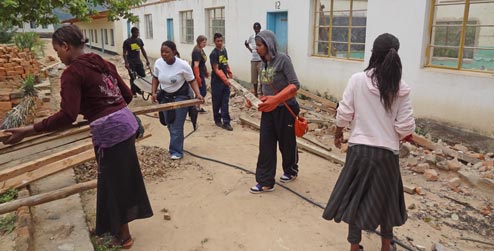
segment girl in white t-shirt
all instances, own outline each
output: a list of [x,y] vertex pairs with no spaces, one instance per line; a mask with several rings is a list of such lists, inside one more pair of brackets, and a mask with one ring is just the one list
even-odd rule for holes
[[[152,101],[162,103],[176,102],[191,99],[191,87],[197,99],[204,101],[200,93],[199,88],[190,65],[185,61],[179,58],[179,54],[173,41],[164,41],[161,47],[161,58],[156,61],[154,67],[154,76],[152,82]],[[159,113],[163,123],[167,125],[170,135],[169,153],[171,159],[176,160],[183,158],[184,130],[184,124],[189,107],[184,107]]]

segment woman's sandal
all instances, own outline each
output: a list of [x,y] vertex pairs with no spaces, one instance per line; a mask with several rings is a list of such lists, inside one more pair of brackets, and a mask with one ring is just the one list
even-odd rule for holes
[[129,249],[133,246],[134,242],[131,236],[130,235],[127,239],[123,240],[118,238],[114,238],[114,240],[112,242],[112,246],[117,247],[119,247],[123,249]]
[[365,248],[361,245],[359,245],[359,251],[363,251],[364,249]]
[[120,247],[124,249],[129,249],[133,246],[134,242],[131,236],[130,236],[125,240],[120,240]]

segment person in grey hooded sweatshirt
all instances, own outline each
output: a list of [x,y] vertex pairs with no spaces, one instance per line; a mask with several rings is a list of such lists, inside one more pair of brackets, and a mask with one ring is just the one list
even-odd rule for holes
[[262,112],[260,130],[259,152],[256,170],[256,178],[257,184],[249,189],[251,193],[257,193],[270,192],[274,190],[277,157],[276,148],[278,142],[282,157],[282,165],[284,173],[280,178],[280,182],[289,182],[294,180],[298,174],[298,156],[294,124],[295,118],[287,108],[285,102],[295,114],[299,113],[300,109],[295,97],[300,85],[291,61],[289,57],[285,54],[277,51],[277,44],[275,35],[272,31],[264,30],[258,33],[255,38],[257,51],[263,61],[261,65],[260,74],[260,80],[263,96],[259,97],[262,102],[257,109]]

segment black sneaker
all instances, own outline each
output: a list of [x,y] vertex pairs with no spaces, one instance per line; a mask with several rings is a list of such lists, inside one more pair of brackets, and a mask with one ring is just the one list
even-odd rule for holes
[[229,124],[224,124],[223,123],[222,128],[229,131],[233,131],[233,129],[231,125]]
[[220,122],[215,122],[215,125],[219,127],[223,127],[222,123]]
[[263,187],[262,185],[258,184],[256,184],[256,185],[250,188],[250,192],[254,194],[257,194],[266,192],[270,192],[274,191],[274,187]]
[[280,178],[280,182],[287,183],[292,181],[296,179],[297,177],[296,175],[292,175],[284,173]]

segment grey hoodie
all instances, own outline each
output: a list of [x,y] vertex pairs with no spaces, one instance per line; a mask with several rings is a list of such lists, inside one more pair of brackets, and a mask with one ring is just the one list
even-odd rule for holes
[[[277,44],[275,35],[272,31],[264,30],[257,33],[256,39],[259,38],[267,45],[268,51],[271,57],[271,60],[267,62],[263,59],[263,63],[261,64],[260,77],[262,87],[262,91],[265,96],[272,96],[290,84],[294,84],[299,90],[300,85],[291,61],[289,57],[285,54],[277,51]],[[295,102],[295,98],[287,101],[289,103]],[[273,90],[273,86],[275,90]]]

